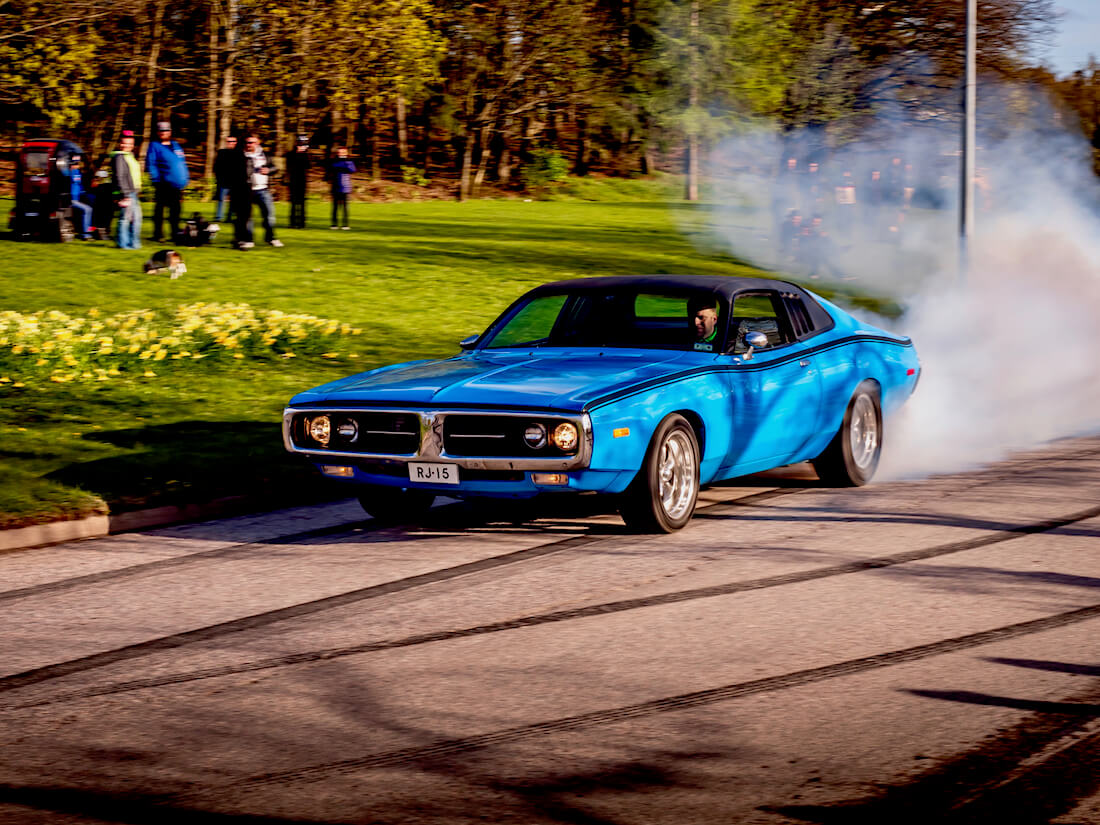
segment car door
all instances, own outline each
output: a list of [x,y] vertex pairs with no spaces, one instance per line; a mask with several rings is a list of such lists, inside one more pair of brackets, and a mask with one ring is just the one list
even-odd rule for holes
[[[725,467],[736,474],[782,465],[802,456],[805,447],[817,432],[822,394],[821,375],[809,346],[800,341],[788,315],[786,303],[780,293],[764,291],[737,294],[730,318],[730,352],[722,358],[728,367],[723,372],[728,385],[731,432]],[[762,332],[768,339],[768,345],[750,353],[744,339],[749,332]]]

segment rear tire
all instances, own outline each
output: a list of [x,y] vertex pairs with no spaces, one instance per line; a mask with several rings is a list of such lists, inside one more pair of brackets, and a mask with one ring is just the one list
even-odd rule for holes
[[870,481],[877,467],[881,453],[883,429],[881,409],[877,387],[871,382],[866,381],[858,386],[847,407],[841,427],[825,450],[812,463],[820,479],[827,485],[841,487],[865,485]]
[[358,496],[360,504],[366,513],[381,521],[392,523],[403,523],[416,522],[426,515],[434,502],[435,494],[421,489],[377,486],[369,488]]
[[699,449],[694,430],[682,416],[674,414],[664,418],[650,442],[642,468],[623,496],[620,512],[628,528],[635,532],[654,533],[671,533],[684,527],[692,518],[699,490]]

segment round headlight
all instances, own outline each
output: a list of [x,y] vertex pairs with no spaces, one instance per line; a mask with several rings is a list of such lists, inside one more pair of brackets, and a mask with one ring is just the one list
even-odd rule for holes
[[547,436],[546,428],[540,423],[533,423],[526,427],[523,436],[525,442],[531,449],[538,449],[542,447],[546,444]]
[[311,438],[323,446],[327,446],[331,435],[331,423],[330,418],[326,415],[320,415],[307,420],[307,429]]
[[346,419],[337,426],[336,431],[339,436],[346,441],[355,442],[358,432],[358,427],[356,423],[353,419]]
[[558,425],[551,434],[550,439],[555,446],[564,452],[571,452],[575,450],[578,442],[578,432],[575,425],[569,422],[565,422]]

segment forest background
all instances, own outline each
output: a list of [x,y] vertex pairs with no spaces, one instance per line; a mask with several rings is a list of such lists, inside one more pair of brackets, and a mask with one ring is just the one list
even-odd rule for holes
[[[685,198],[698,198],[699,162],[720,139],[763,124],[798,141],[800,154],[836,150],[876,129],[957,121],[966,3],[953,0],[413,0],[50,0],[0,0],[0,138],[10,154],[22,139],[46,134],[74,138],[95,158],[112,147],[124,127],[148,137],[156,121],[171,119],[197,179],[210,180],[216,149],[225,135],[252,129],[280,156],[303,133],[321,150],[345,143],[368,178],[440,188],[463,199],[483,192],[532,189],[567,174],[644,175],[659,170],[685,174]],[[1089,139],[1100,172],[1100,64],[1095,60],[1060,78],[1035,58],[1057,20],[1052,0],[980,0],[978,43],[983,101],[996,116],[978,120],[984,130],[1074,125]]]

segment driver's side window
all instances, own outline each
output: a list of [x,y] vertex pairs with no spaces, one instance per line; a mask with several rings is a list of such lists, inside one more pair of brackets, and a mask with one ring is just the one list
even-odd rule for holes
[[761,332],[767,337],[767,349],[781,346],[790,342],[786,320],[777,296],[770,293],[744,293],[737,296],[733,305],[730,322],[729,351],[735,354],[744,354],[748,348],[744,337],[750,332]]

